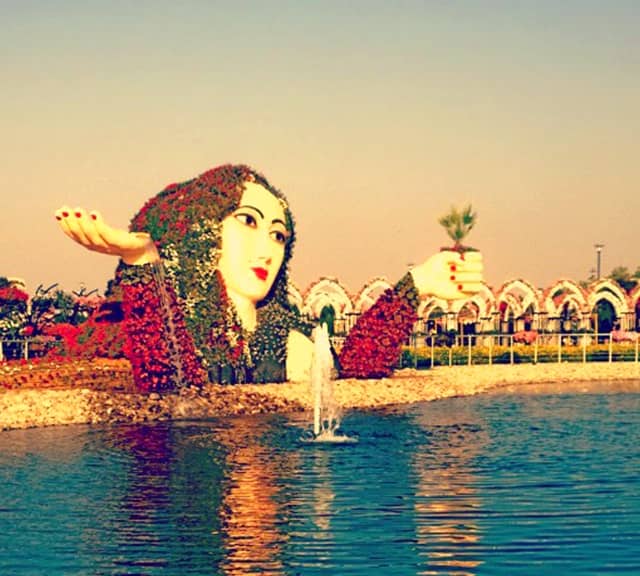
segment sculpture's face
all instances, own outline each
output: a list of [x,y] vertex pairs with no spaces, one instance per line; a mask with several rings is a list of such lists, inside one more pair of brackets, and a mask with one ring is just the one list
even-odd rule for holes
[[280,200],[259,184],[247,182],[239,206],[232,214],[223,220],[221,236],[221,252],[218,266],[224,280],[227,291],[232,298],[239,297],[246,299],[256,304],[267,296],[283,262],[286,244],[289,234],[286,224],[285,210]]

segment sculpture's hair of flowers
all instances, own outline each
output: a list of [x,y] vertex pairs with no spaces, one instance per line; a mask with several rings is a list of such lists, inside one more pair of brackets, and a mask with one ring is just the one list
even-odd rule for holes
[[[283,294],[286,300],[288,277],[288,266],[295,241],[295,230],[294,221],[285,197],[280,191],[270,184],[264,176],[246,165],[235,165],[227,164],[208,170],[196,178],[177,184],[171,184],[147,202],[131,221],[130,230],[149,232],[161,254],[174,248],[177,252],[180,262],[184,267],[184,260],[194,260],[194,255],[207,256],[204,251],[220,251],[220,226],[223,220],[238,208],[247,181],[260,184],[281,201],[285,212],[286,223],[289,233],[282,266],[269,294],[259,306],[263,306],[275,296],[278,301]],[[203,243],[203,236],[214,236]],[[209,260],[206,264],[214,266],[218,263]]]
[[169,278],[183,306],[184,318],[206,368],[239,360],[236,342],[244,346],[245,338],[228,337],[229,329],[241,330],[236,319],[230,320],[228,312],[229,303],[221,277],[217,269],[221,245],[221,223],[238,208],[247,182],[255,182],[270,191],[282,204],[289,233],[282,264],[269,293],[257,306],[259,319],[274,316],[266,312],[272,308],[285,312],[290,309],[288,301],[288,267],[295,239],[294,221],[284,195],[269,183],[265,177],[248,166],[227,164],[212,169],[191,180],[170,185],[147,202],[131,221],[130,230],[149,233],[162,257]]

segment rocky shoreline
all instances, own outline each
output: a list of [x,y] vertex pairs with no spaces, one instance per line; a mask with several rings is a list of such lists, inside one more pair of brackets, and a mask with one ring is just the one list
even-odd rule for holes
[[[19,388],[0,391],[0,430],[71,424],[95,424],[176,419],[199,419],[246,414],[303,411],[312,409],[310,386],[304,382],[260,385],[208,386],[201,390],[188,389],[172,394],[135,394],[127,387],[112,390],[103,387],[71,386],[56,388]],[[366,409],[491,392],[560,392],[627,391],[640,392],[640,363],[619,362],[615,363],[490,365],[441,367],[425,371],[403,370],[386,379],[366,380],[347,379],[334,381],[334,396],[338,404],[346,409]]]

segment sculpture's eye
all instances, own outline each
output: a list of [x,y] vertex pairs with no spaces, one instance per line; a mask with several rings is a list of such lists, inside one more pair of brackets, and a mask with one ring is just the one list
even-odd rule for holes
[[251,214],[247,212],[239,212],[234,215],[237,220],[243,224],[252,228],[257,228],[257,222],[256,217]]
[[273,239],[278,243],[282,245],[286,243],[288,236],[287,234],[279,230],[273,230],[270,234]]

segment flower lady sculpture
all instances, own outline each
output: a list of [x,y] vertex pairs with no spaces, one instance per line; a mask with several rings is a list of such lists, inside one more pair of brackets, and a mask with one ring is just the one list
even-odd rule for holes
[[[261,175],[244,165],[226,165],[207,171],[191,181],[171,185],[150,200],[131,221],[130,232],[109,227],[99,213],[61,207],[55,215],[64,233],[90,250],[121,257],[116,276],[122,292],[127,340],[126,354],[132,364],[135,382],[142,391],[161,390],[185,384],[201,385],[207,382],[274,382],[307,378],[313,347],[308,337],[311,327],[300,319],[288,303],[288,266],[295,238],[294,222],[284,196]],[[379,377],[389,375],[414,324],[419,294],[431,294],[448,299],[465,298],[481,289],[482,262],[480,253],[440,252],[407,274],[392,290],[388,290],[358,321],[347,338],[337,361],[341,377]]]

